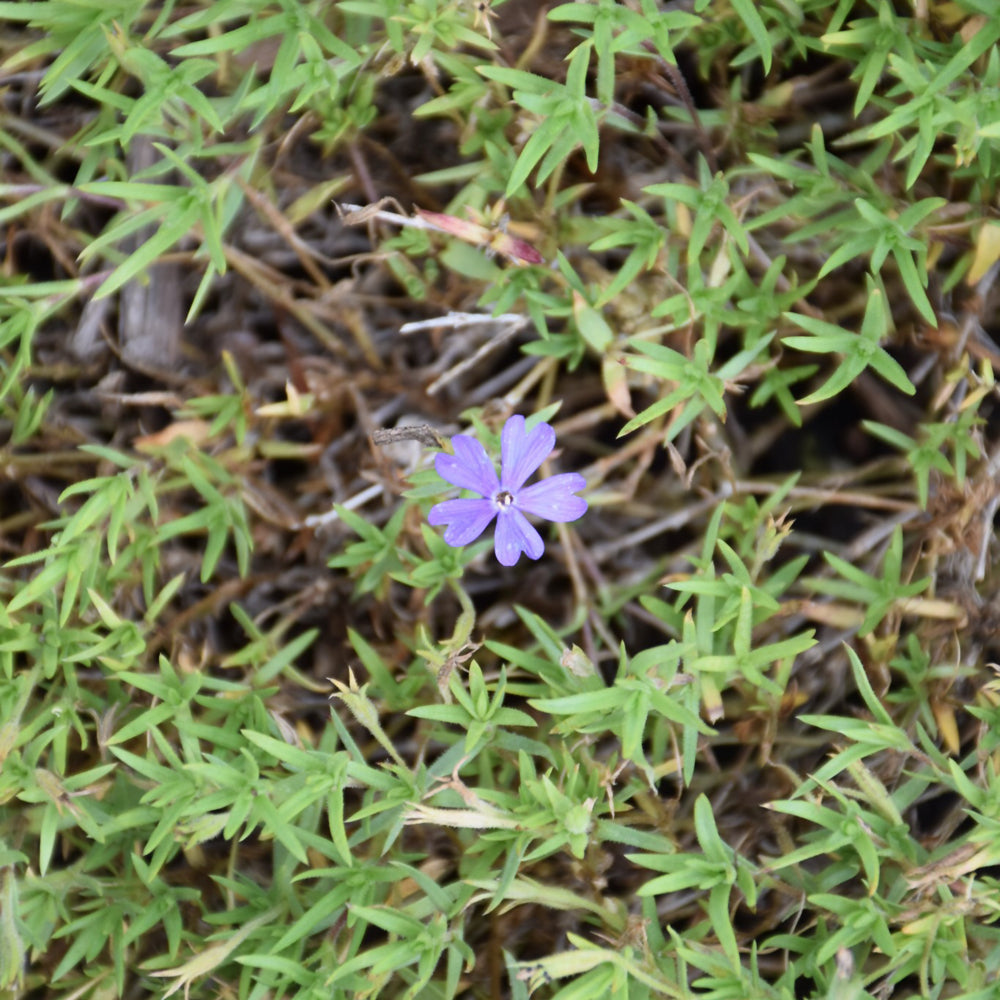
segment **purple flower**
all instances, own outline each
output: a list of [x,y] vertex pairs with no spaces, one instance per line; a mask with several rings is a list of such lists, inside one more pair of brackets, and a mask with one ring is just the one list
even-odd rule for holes
[[523,550],[532,560],[543,555],[544,544],[540,535],[524,516],[525,512],[556,522],[569,522],[580,518],[587,509],[587,501],[573,494],[587,487],[585,479],[577,473],[559,474],[527,487],[523,485],[553,450],[556,435],[550,425],[542,422],[527,433],[523,416],[515,415],[505,422],[501,437],[501,473],[500,478],[482,446],[476,439],[460,434],[451,438],[455,455],[437,454],[435,464],[437,473],[450,484],[478,493],[480,498],[447,500],[432,507],[428,520],[431,525],[447,525],[444,535],[446,544],[457,547],[471,543],[486,529],[494,517],[498,518],[494,541],[496,556],[501,565],[513,566]]

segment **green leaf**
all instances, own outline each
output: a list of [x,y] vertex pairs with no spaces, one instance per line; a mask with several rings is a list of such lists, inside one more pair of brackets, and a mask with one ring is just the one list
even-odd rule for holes
[[767,29],[754,3],[750,0],[731,0],[732,5],[756,44],[763,62],[765,74],[770,72],[772,63],[772,49]]

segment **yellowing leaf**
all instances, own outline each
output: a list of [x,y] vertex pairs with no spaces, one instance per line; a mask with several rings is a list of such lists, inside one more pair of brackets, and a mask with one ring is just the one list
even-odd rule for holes
[[943,741],[946,747],[950,753],[957,756],[960,752],[961,742],[954,710],[951,705],[931,699],[931,707]]
[[212,945],[179,966],[147,973],[151,976],[165,978],[176,977],[176,981],[163,995],[165,999],[183,987],[187,996],[192,982],[211,973],[226,961],[234,950],[261,925],[275,919],[277,911],[271,910],[247,924],[229,938]]
[[627,381],[627,371],[623,359],[607,356],[602,359],[601,371],[603,384],[608,398],[617,411],[627,418],[631,418],[636,415],[632,406],[630,392]]
[[982,225],[977,235],[972,265],[966,277],[966,284],[973,285],[979,282],[993,264],[1000,260],[1000,224],[993,222],[987,222]]

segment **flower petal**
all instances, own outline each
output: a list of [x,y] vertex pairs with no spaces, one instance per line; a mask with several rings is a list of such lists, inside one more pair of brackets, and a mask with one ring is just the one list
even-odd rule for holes
[[517,562],[522,551],[536,561],[544,552],[544,543],[538,532],[524,517],[520,512],[513,508],[508,508],[498,516],[494,545],[497,559],[503,566],[512,566]]
[[539,467],[555,446],[555,432],[549,424],[540,423],[529,432],[525,432],[525,420],[523,416],[515,415],[508,419],[503,428],[501,438],[501,488],[516,494],[526,481]]
[[484,499],[453,499],[437,504],[430,509],[427,522],[435,526],[443,524],[447,525],[444,535],[445,542],[454,547],[459,547],[474,541],[486,528],[496,513],[496,509],[491,501]]
[[497,474],[482,445],[474,438],[464,435],[456,435],[451,439],[455,454],[451,455],[440,453],[435,457],[435,467],[438,475],[453,485],[476,492],[488,498],[500,488]]
[[572,494],[585,488],[587,484],[583,476],[576,473],[566,473],[553,476],[519,491],[516,500],[519,509],[554,522],[569,522],[580,518],[586,511],[588,506],[586,500]]

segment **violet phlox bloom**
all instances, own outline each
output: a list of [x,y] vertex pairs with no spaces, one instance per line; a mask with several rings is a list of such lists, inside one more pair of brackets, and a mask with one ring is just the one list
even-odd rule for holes
[[428,520],[431,525],[446,525],[444,541],[455,548],[471,543],[497,518],[494,543],[497,560],[504,566],[514,566],[522,552],[535,561],[543,554],[544,544],[540,535],[524,516],[528,513],[555,522],[572,522],[586,513],[587,501],[573,494],[587,487],[584,477],[576,473],[557,474],[525,488],[525,483],[554,449],[556,433],[548,423],[541,423],[526,432],[524,416],[516,415],[507,420],[501,433],[501,473],[499,478],[482,445],[474,438],[460,434],[452,437],[453,455],[441,453],[435,457],[436,472],[451,484],[479,494],[479,498],[447,500],[432,507]]

